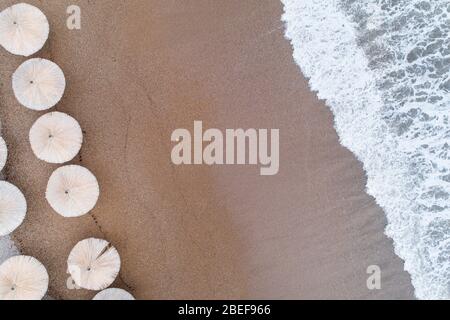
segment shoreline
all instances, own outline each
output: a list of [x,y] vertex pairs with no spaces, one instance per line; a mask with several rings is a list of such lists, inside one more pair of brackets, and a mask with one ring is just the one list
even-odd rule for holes
[[[65,26],[65,9],[71,2],[64,0],[55,4],[50,1],[28,1],[44,10],[51,24],[50,40],[38,56],[53,60],[61,66],[69,80],[65,96],[55,109],[73,115],[86,133],[80,156],[73,161],[92,170],[100,182],[100,199],[92,214],[76,219],[64,219],[51,210],[44,197],[47,179],[56,167],[36,160],[29,147],[28,130],[41,113],[26,110],[15,101],[7,75],[1,85],[3,135],[9,147],[7,178],[21,188],[27,198],[29,209],[26,221],[12,236],[23,252],[34,256],[47,266],[50,276],[50,296],[63,299],[91,299],[96,292],[66,290],[66,258],[74,244],[87,237],[105,238],[114,244],[122,258],[121,276],[113,286],[129,290],[137,299],[249,299],[313,298],[410,299],[414,297],[409,275],[403,271],[403,263],[393,252],[392,242],[384,234],[385,214],[365,192],[365,176],[361,165],[350,152],[339,144],[331,112],[310,90],[293,59],[289,41],[283,37],[282,3],[270,1],[170,3],[141,1],[92,3],[77,1],[83,12],[82,30],[70,32]],[[274,177],[260,177],[256,168],[244,166],[175,166],[170,161],[171,133],[174,129],[190,127],[194,120],[203,120],[205,127],[230,128],[280,128],[280,172]],[[366,268],[374,263],[383,269],[382,290],[370,291],[366,288]],[[1,74],[10,75],[23,59],[0,52]]]

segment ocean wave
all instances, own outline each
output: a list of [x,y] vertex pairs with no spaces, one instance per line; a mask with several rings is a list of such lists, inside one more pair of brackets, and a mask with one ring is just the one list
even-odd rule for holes
[[294,51],[294,58],[309,81],[311,89],[317,92],[318,97],[325,100],[335,116],[335,126],[342,144],[353,152],[363,164],[368,177],[367,191],[385,211],[388,223],[385,233],[394,240],[395,251],[405,262],[405,269],[410,273],[416,296],[421,299],[450,299],[450,126],[449,122],[450,96],[450,1],[384,0],[355,1],[351,0],[282,0],[285,7],[283,18],[286,24],[286,37],[291,40]]

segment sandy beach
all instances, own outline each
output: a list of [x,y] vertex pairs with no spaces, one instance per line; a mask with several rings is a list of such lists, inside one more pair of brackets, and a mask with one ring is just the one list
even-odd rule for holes
[[[84,131],[84,143],[79,156],[71,162],[88,167],[99,180],[101,192],[98,204],[89,215],[73,219],[63,218],[52,210],[44,196],[48,177],[57,166],[44,163],[34,156],[28,141],[29,128],[41,114],[18,105],[11,87],[11,75],[24,59],[0,50],[0,114],[3,136],[11,152],[3,175],[25,193],[29,207],[26,219],[12,237],[22,253],[35,256],[47,267],[50,278],[49,296],[58,299],[91,299],[96,292],[66,289],[66,261],[71,248],[80,240],[97,236],[111,241],[119,251],[122,261],[120,276],[113,286],[126,289],[140,299],[413,299],[414,295],[409,275],[403,269],[403,261],[394,254],[392,242],[383,233],[386,223],[384,213],[364,191],[366,179],[361,165],[349,151],[340,145],[329,108],[312,93],[292,57],[292,48],[284,36],[284,26],[280,19],[283,10],[281,2],[268,0],[226,1],[201,0],[177,1],[108,1],[29,0],[47,14],[51,27],[50,40],[37,56],[53,60],[63,69],[67,80],[66,94],[55,109],[69,114],[79,121]],[[194,120],[202,120],[206,128],[280,128],[280,172],[274,176],[260,176],[256,166],[174,166],[170,160],[172,131],[178,128],[192,129]],[[66,26],[66,7],[72,4],[78,4],[82,11],[82,30],[69,30]],[[382,270],[382,290],[368,290],[366,268],[377,264]],[[0,10],[16,2],[2,0]]]

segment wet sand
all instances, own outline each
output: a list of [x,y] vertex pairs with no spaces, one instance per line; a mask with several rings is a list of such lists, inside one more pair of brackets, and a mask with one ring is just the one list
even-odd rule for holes
[[[93,298],[94,292],[66,289],[66,259],[75,242],[88,237],[104,237],[116,246],[122,258],[121,275],[114,285],[128,290],[139,299],[296,298],[413,299],[409,275],[403,271],[403,262],[394,254],[392,243],[383,233],[386,222],[382,211],[364,191],[365,177],[361,165],[350,152],[339,145],[330,111],[309,89],[292,57],[292,49],[283,36],[282,5],[277,1],[264,0],[114,1],[30,1],[45,12],[51,23],[50,41],[37,56],[53,60],[64,69],[68,84],[64,98],[55,109],[75,116],[85,132],[85,140],[80,155],[71,162],[88,167],[98,178],[101,189],[100,201],[90,215],[74,219],[62,218],[52,211],[44,197],[48,177],[57,166],[46,164],[35,158],[28,143],[28,130],[41,113],[28,110],[16,103],[10,84],[10,76],[23,59],[0,50],[0,113],[3,136],[9,145],[10,155],[5,173],[8,180],[22,189],[29,204],[27,219],[12,236],[22,252],[36,257],[47,266],[50,276],[50,296],[61,299]],[[192,129],[194,120],[202,120],[205,128],[280,128],[280,172],[275,176],[262,177],[256,166],[176,166],[171,163],[171,132],[178,128]],[[66,28],[66,7],[77,3],[82,9],[82,30],[72,32]],[[369,291],[366,286],[366,267],[377,264],[382,269],[382,290]],[[7,0],[1,3],[0,9],[16,2]]]

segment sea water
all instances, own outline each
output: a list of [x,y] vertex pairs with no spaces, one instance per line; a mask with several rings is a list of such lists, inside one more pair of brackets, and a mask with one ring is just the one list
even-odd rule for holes
[[450,45],[450,0],[422,1],[416,0],[283,0],[285,11],[282,19],[286,24],[286,36],[292,43],[295,60],[309,81],[311,89],[317,92],[318,97],[325,100],[335,116],[335,126],[342,144],[353,152],[363,164],[368,177],[367,191],[385,211],[387,218],[386,234],[393,239],[396,254],[405,261],[405,269],[410,273],[416,296],[421,299],[450,299]]

